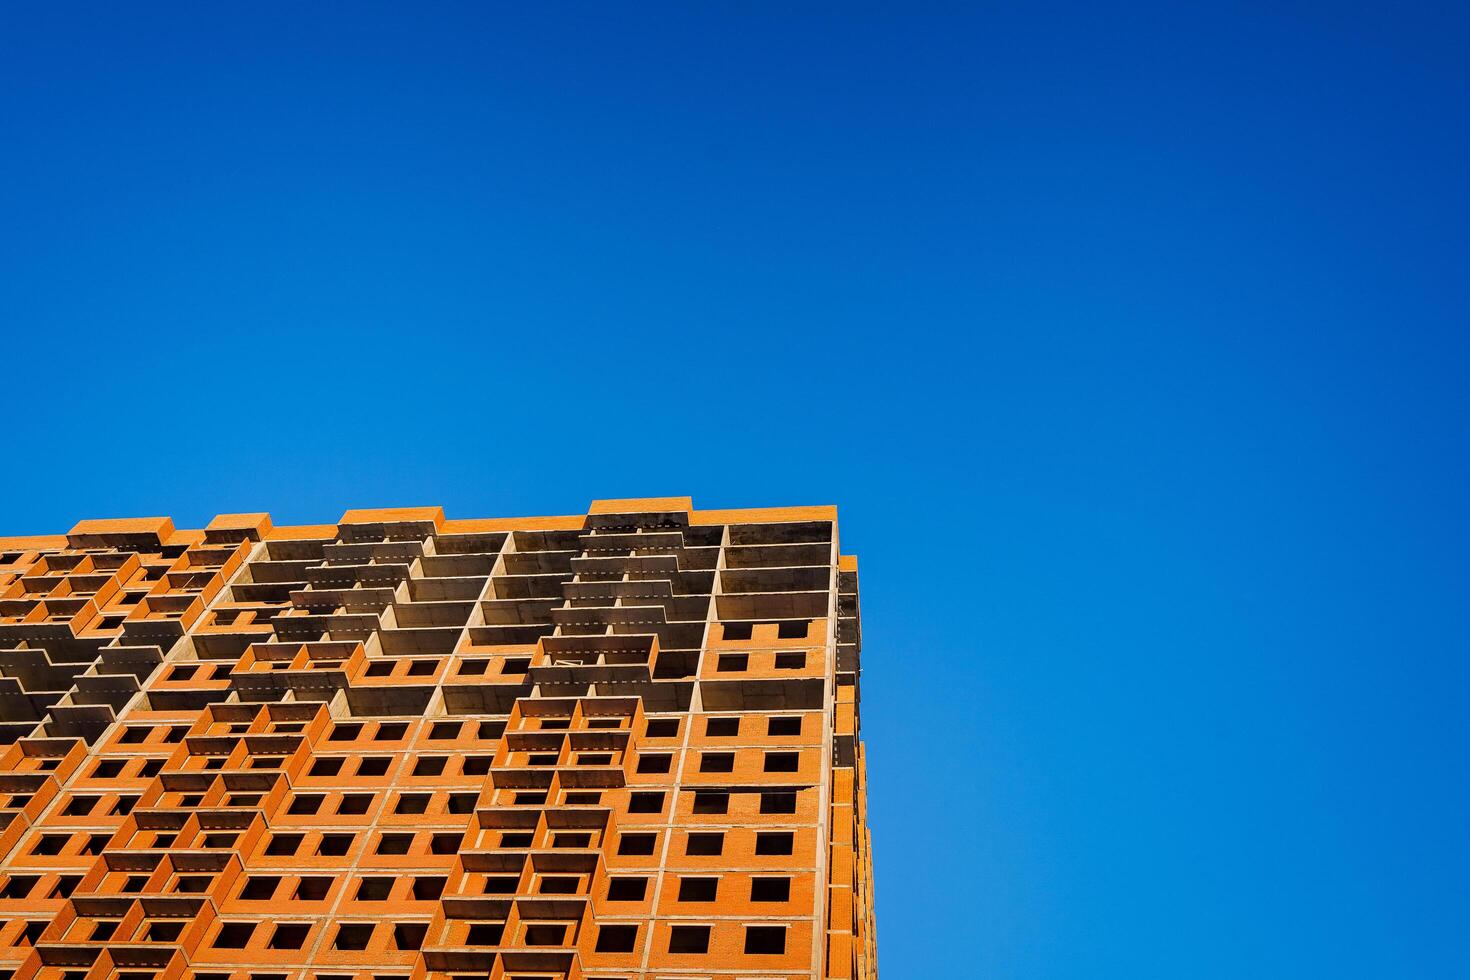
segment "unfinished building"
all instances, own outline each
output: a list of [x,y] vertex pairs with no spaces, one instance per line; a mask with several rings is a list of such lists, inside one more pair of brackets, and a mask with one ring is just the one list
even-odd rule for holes
[[82,521],[64,535],[0,538],[0,980],[769,980],[877,977],[859,706],[861,637],[856,559],[839,554],[836,511],[829,506],[698,512],[687,498],[596,501],[585,515],[541,518],[447,520],[440,508],[348,511],[336,525],[273,526],[267,514],[220,515],[201,530],[177,530],[167,518]]

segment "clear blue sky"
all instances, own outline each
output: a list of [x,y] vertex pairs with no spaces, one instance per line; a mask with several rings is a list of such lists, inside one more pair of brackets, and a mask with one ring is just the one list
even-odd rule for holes
[[1008,5],[519,5],[100,5],[14,4],[0,8],[0,299],[7,459],[0,497],[4,533],[59,532],[81,517],[165,514],[194,525],[215,513],[267,509],[281,522],[332,521],[348,506],[442,503],[453,517],[576,511],[596,497],[691,493],[700,507],[837,502],[845,547],[862,557],[865,715],[885,978],[1457,978],[1470,975],[1466,565],[1470,40],[1464,5]]

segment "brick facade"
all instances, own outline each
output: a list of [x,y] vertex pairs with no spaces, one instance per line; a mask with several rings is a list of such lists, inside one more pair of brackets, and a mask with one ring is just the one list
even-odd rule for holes
[[276,527],[265,514],[219,516],[202,530],[177,530],[167,518],[82,521],[65,535],[0,539],[0,976],[21,980],[548,980],[876,978],[877,973],[859,705],[860,632],[856,559],[839,554],[834,508],[694,511],[688,498],[596,501],[585,516],[447,521],[439,508],[348,511],[337,525]]

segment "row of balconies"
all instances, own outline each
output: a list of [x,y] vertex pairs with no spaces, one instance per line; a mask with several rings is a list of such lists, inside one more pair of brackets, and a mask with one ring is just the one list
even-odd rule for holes
[[68,556],[48,555],[0,593],[0,630],[42,642],[70,637],[126,635],[133,638],[177,635],[194,622],[227,577],[241,564],[251,548],[246,541],[232,547],[197,547],[184,550],[169,563],[144,563],[137,554],[118,552],[105,561],[101,555],[80,555],[64,573],[51,567]]

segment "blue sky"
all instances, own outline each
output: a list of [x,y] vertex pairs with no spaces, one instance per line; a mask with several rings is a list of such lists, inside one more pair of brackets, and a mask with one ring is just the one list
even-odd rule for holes
[[883,968],[886,978],[1462,977],[1470,973],[1467,771],[1467,200],[1470,26],[1462,5],[753,5],[414,5],[9,5],[0,11],[0,311],[9,461],[0,492],[5,533],[59,532],[81,517],[165,514],[192,526],[219,512],[269,510],[280,522],[333,521],[346,507],[442,503],[452,517],[578,512],[596,497],[691,493],[700,507],[837,502],[845,547],[863,560],[864,687]]

